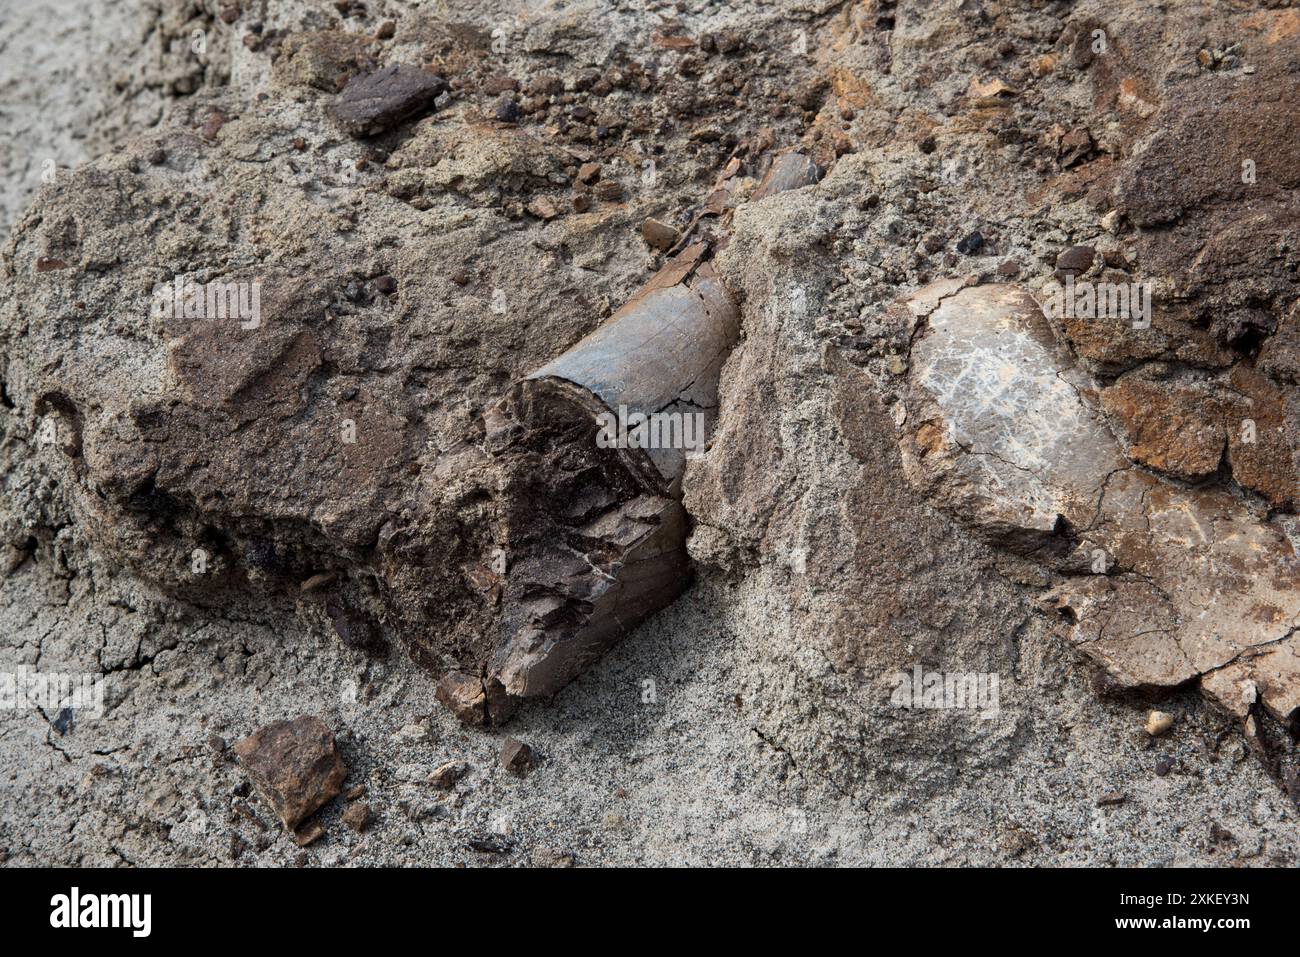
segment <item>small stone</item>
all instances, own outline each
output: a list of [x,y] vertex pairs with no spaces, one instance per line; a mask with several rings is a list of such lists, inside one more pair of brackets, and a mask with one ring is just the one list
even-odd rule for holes
[[601,170],[601,164],[593,162],[582,163],[577,172],[576,178],[580,183],[589,185],[599,177]]
[[233,24],[239,19],[241,12],[239,3],[227,1],[222,3],[219,10],[219,17],[221,21],[227,24]]
[[294,832],[294,839],[299,847],[306,847],[314,843],[323,837],[325,832],[323,826],[318,822],[313,821]]
[[997,275],[1002,278],[1013,279],[1019,276],[1021,269],[1020,263],[1014,260],[1004,260],[997,268]]
[[292,145],[295,150],[299,152],[305,151],[307,147],[307,144],[304,138],[300,137],[295,137],[292,141]]
[[511,95],[503,95],[498,102],[494,115],[497,121],[505,123],[517,123],[523,114],[518,103]]
[[421,724],[413,723],[405,725],[392,735],[392,740],[403,743],[419,743],[428,739],[428,728]]
[[367,789],[364,784],[360,784],[348,789],[344,794],[345,799],[350,802],[358,799],[362,797],[367,793]]
[[513,849],[515,841],[506,835],[500,834],[487,834],[470,837],[467,841],[467,848],[481,853],[500,854],[507,853]]
[[391,275],[382,275],[375,280],[375,287],[378,292],[385,295],[391,295],[397,291],[397,281]]
[[304,593],[310,592],[330,583],[334,580],[335,576],[333,572],[323,572],[311,576],[300,584],[300,591]]
[[529,213],[538,218],[547,221],[555,218],[558,214],[558,209],[552,201],[544,197],[540,197],[531,201],[526,207]]
[[469,767],[465,763],[456,761],[448,761],[433,771],[426,780],[428,784],[439,790],[447,791],[452,789],[457,782],[467,773]]
[[545,847],[536,849],[532,856],[533,864],[538,867],[559,868],[571,868],[575,866],[576,860],[574,852]]
[[35,263],[35,271],[41,273],[59,270],[67,268],[68,264],[65,260],[57,258],[47,257],[38,257]]
[[1116,234],[1119,230],[1121,215],[1118,210],[1109,210],[1101,219],[1100,224],[1104,230],[1112,234]]
[[603,180],[594,186],[594,192],[597,197],[603,200],[610,201],[616,201],[621,199],[623,195],[623,189],[622,184],[614,180]]
[[211,141],[215,140],[220,129],[224,126],[227,121],[226,116],[219,111],[214,111],[208,115],[201,129],[201,136],[205,139]]
[[1108,792],[1103,794],[1097,798],[1096,803],[1098,807],[1115,806],[1123,803],[1126,799],[1126,793],[1115,791],[1117,792]]
[[574,195],[573,200],[573,207],[576,213],[583,213],[587,211],[591,208],[591,197],[584,193],[579,193]]
[[461,267],[454,271],[450,277],[451,281],[457,285],[462,287],[468,284],[471,280],[471,275],[465,268]]
[[372,821],[373,817],[371,809],[367,803],[359,802],[350,805],[343,813],[342,820],[354,831],[358,833],[365,831]]
[[1063,168],[1067,168],[1076,164],[1086,158],[1091,152],[1093,148],[1093,142],[1089,129],[1082,127],[1078,127],[1065,134],[1061,139],[1058,149],[1058,161]]
[[479,725],[486,723],[486,696],[481,679],[459,672],[448,672],[438,683],[435,690],[436,699],[464,723]]
[[508,75],[498,73],[491,76],[484,81],[483,90],[487,94],[495,96],[500,94],[518,92],[520,87],[518,81]]
[[391,128],[431,107],[437,97],[448,89],[447,83],[440,77],[420,67],[396,63],[367,75],[354,77],[346,81],[340,97],[327,109],[335,121],[353,136],[371,136]]
[[984,238],[981,232],[977,230],[971,233],[959,241],[956,246],[957,252],[963,255],[977,255],[984,246]]
[[643,238],[650,247],[663,251],[669,250],[676,244],[680,237],[680,232],[675,227],[652,218],[648,218],[643,224],[641,230]]
[[293,832],[310,815],[339,793],[347,770],[338,751],[333,734],[319,717],[306,715],[269,724],[233,745],[235,754],[254,785],[273,807],[287,829]]
[[166,161],[167,153],[160,147],[151,151],[148,155],[148,160],[151,164],[156,166],[161,165]]
[[383,40],[390,39],[395,35],[396,29],[396,21],[388,20],[381,23],[377,29],[375,35],[376,39]]
[[1095,256],[1095,251],[1093,247],[1084,245],[1077,245],[1069,248],[1058,255],[1056,262],[1056,274],[1058,279],[1062,279],[1067,275],[1078,275],[1086,272],[1092,266]]
[[1145,727],[1146,733],[1154,738],[1167,732],[1172,726],[1174,722],[1173,716],[1165,712],[1152,710],[1148,715]]
[[524,777],[535,768],[535,759],[532,749],[526,744],[514,738],[508,738],[503,746],[500,757],[501,765],[506,771],[519,777]]
[[1155,772],[1158,777],[1163,777],[1169,774],[1173,767],[1174,761],[1169,758],[1163,758],[1156,763]]

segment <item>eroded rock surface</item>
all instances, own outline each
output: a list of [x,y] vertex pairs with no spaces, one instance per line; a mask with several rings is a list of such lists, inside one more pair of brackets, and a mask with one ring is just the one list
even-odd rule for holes
[[1071,622],[1070,640],[1126,686],[1176,686],[1196,679],[1219,704],[1244,718],[1257,700],[1283,723],[1292,720],[1300,700],[1300,560],[1283,529],[1267,520],[1267,513],[1225,488],[1194,489],[1163,479],[1126,460],[1095,403],[1095,390],[1062,352],[1040,307],[1023,289],[1008,285],[972,286],[949,281],[920,290],[910,304],[918,322],[910,376],[916,401],[903,449],[911,478],[931,490],[934,498],[982,532],[1043,561],[1064,578],[1047,600]]

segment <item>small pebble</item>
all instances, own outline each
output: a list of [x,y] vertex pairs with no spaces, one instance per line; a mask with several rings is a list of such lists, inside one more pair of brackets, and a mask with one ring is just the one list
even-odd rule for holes
[[1153,737],[1160,736],[1169,730],[1172,726],[1174,722],[1173,716],[1165,712],[1152,710],[1148,715],[1145,727],[1146,732]]
[[363,832],[370,824],[372,820],[372,813],[369,805],[363,802],[359,802],[350,805],[343,813],[342,820],[353,830],[358,833]]

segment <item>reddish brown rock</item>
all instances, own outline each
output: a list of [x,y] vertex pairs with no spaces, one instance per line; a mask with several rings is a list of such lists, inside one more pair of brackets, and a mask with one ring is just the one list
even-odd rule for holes
[[1293,507],[1300,498],[1300,408],[1294,389],[1287,391],[1264,375],[1245,365],[1238,365],[1231,374],[1231,386],[1241,397],[1224,419],[1228,438],[1228,459],[1235,477],[1239,483],[1264,495],[1276,508]]
[[362,801],[350,805],[343,813],[342,820],[353,830],[358,833],[364,832],[370,825],[373,819],[373,815],[370,806]]
[[435,693],[438,701],[461,720],[470,724],[483,724],[487,720],[485,691],[481,679],[459,672],[452,671],[444,675],[438,682]]
[[1226,438],[1223,421],[1228,403],[1215,389],[1203,382],[1180,380],[1162,381],[1151,374],[1148,367],[1143,373],[1124,376],[1102,394],[1102,407],[1126,444],[1125,451],[1129,459],[1187,480],[1214,474],[1224,454]]
[[666,251],[672,248],[680,238],[680,232],[675,227],[652,218],[644,221],[641,229],[642,235],[647,244],[654,249]]
[[339,753],[332,733],[319,717],[302,716],[294,719],[278,721],[263,727],[234,745],[235,754],[259,793],[268,800],[288,830],[295,833],[304,820],[339,793],[347,770]]
[[445,791],[450,790],[468,771],[468,767],[465,763],[456,761],[449,761],[440,766],[431,773],[426,780],[434,788]]

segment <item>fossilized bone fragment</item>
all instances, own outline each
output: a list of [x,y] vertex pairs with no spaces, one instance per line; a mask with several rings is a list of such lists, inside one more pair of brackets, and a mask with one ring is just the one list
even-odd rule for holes
[[1244,719],[1257,703],[1283,722],[1300,711],[1300,565],[1288,536],[1228,487],[1192,488],[1163,479],[1125,460],[1097,406],[1093,386],[1062,352],[1037,302],[1025,291],[1007,284],[975,287],[953,280],[923,288],[906,304],[917,324],[911,358],[908,430],[901,443],[909,479],[996,543],[1039,559],[1056,571],[1058,583],[1044,599],[1069,622],[1069,639],[1124,687],[1172,686],[1195,680],[1210,698]]
[[695,244],[667,264],[603,326],[556,359],[533,372],[484,414],[481,443],[456,450],[443,465],[449,490],[468,479],[480,487],[492,486],[489,554],[475,569],[491,608],[479,621],[492,637],[490,649],[479,643],[438,685],[439,699],[467,722],[501,722],[522,700],[554,694],[646,617],[674,600],[690,581],[685,542],[689,524],[680,501],[681,478],[690,447],[700,448],[714,422],[719,371],[738,335],[738,314],[731,297],[704,259],[705,246]]
[[790,152],[777,156],[773,161],[767,173],[752,195],[751,200],[756,201],[786,190],[795,189],[817,182],[821,171],[813,161],[802,153]]

